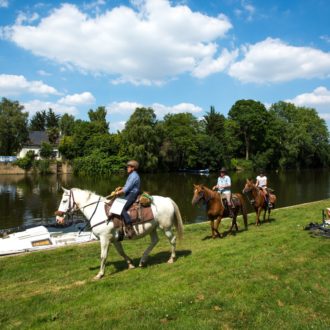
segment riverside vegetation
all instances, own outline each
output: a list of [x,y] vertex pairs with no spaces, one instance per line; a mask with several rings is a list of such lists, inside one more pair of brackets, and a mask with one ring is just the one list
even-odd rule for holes
[[[125,262],[110,248],[107,271],[103,280],[96,282],[91,280],[99,265],[100,246],[98,242],[0,259],[0,324],[3,329],[197,329],[330,329],[330,300],[329,262],[330,240],[323,237],[311,237],[309,232],[303,229],[309,222],[321,222],[321,210],[330,205],[330,199],[276,210],[272,212],[271,220],[258,227],[254,226],[255,214],[249,214],[249,231],[243,231],[243,221],[239,217],[240,232],[235,235],[228,235],[221,239],[209,239],[209,223],[185,225],[184,239],[178,245],[178,260],[172,265],[165,264],[169,254],[167,241],[164,236],[151,254],[147,268],[127,270]],[[126,251],[133,259],[136,265],[147,243],[147,238],[137,241],[124,243]],[[227,230],[231,222],[225,220],[220,231]]]
[[[128,159],[135,159],[140,162],[141,168],[144,172],[165,171],[175,171],[180,169],[209,168],[212,172],[223,166],[233,169],[265,168],[270,169],[293,169],[329,167],[330,163],[330,154],[329,133],[324,119],[320,118],[315,109],[297,106],[281,101],[274,104],[268,109],[260,102],[253,100],[239,100],[229,109],[227,118],[212,107],[200,121],[190,113],[166,114],[163,119],[158,119],[153,108],[136,108],[126,123],[122,132],[110,133],[106,108],[102,106],[88,111],[89,120],[81,120],[67,114],[61,116],[57,115],[50,109],[36,112],[30,120],[22,105],[17,101],[13,101],[3,98],[0,104],[0,155],[15,155],[27,140],[29,131],[47,131],[49,142],[44,143],[41,150],[42,158],[47,159],[52,153],[52,145],[57,144],[62,157],[72,163],[75,172],[82,175],[110,175],[120,170]],[[25,160],[20,160],[19,165],[25,168],[33,165],[33,157]],[[47,163],[37,164],[44,173]]]

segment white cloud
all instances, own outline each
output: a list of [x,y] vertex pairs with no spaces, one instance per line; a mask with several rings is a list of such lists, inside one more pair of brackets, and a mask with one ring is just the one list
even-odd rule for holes
[[174,114],[180,113],[189,112],[193,114],[199,113],[204,110],[200,107],[190,103],[180,103],[176,105],[171,106],[167,106],[159,103],[154,103],[150,105],[145,105],[134,102],[123,101],[125,102],[114,102],[107,107],[108,113],[111,117],[111,114],[131,115],[135,110],[137,108],[145,107],[146,108],[152,108],[154,111],[158,119],[162,119],[164,115],[169,113]]
[[93,104],[95,101],[95,99],[93,95],[89,92],[85,92],[78,94],[68,95],[60,99],[57,103],[63,105],[72,106],[76,106],[89,104]]
[[243,47],[244,59],[231,65],[229,72],[231,76],[243,82],[263,83],[276,82],[282,82],[297,79],[326,78],[330,77],[330,53],[323,52],[317,49],[306,47],[300,47],[290,46],[278,39],[268,38],[261,42]]
[[[155,82],[159,84],[163,81],[184,73],[193,73],[197,76],[202,76],[223,70],[225,59],[219,58],[217,40],[224,37],[232,27],[228,18],[221,14],[216,17],[211,17],[197,12],[193,12],[185,5],[172,6],[168,0],[145,0],[131,2],[135,9],[125,6],[116,7],[94,17],[80,11],[75,5],[65,4],[51,12],[49,16],[42,18],[37,25],[28,25],[16,24],[12,26],[2,28],[1,35],[34,54],[77,69],[94,74],[100,73],[113,75],[116,83],[131,82],[138,84],[150,84]],[[206,66],[204,62],[213,64]]]
[[24,76],[0,74],[0,94],[5,97],[10,96],[16,95],[20,95],[24,93],[29,93],[43,95],[59,95],[58,91],[54,88],[50,86],[45,84],[41,81],[28,81]]
[[154,103],[149,107],[153,108],[157,116],[157,118],[161,118],[165,115],[170,113],[171,114],[175,114],[188,112],[194,114],[199,113],[203,111],[203,109],[198,106],[195,105],[190,103],[180,103],[176,105],[172,106],[166,106],[162,104],[156,103]]
[[136,108],[143,107],[143,105],[135,102],[124,101],[122,102],[114,102],[107,106],[107,110],[108,114],[117,114],[128,115],[132,114],[135,110]]
[[304,93],[297,96],[291,99],[286,100],[284,101],[292,103],[298,106],[303,106],[313,108],[317,110],[320,117],[326,120],[330,120],[330,90],[323,86],[315,88],[311,93]]
[[118,121],[114,122],[110,121],[110,132],[112,133],[116,133],[118,131],[122,131],[125,127],[126,122],[124,121]]
[[8,8],[9,6],[9,0],[0,0],[0,8]]
[[76,115],[78,113],[78,109],[76,107],[63,105],[55,102],[48,102],[37,100],[33,100],[28,102],[24,102],[20,103],[24,106],[24,110],[29,113],[30,117],[34,115],[35,113],[39,111],[45,110],[47,111],[50,107],[55,113],[59,114],[63,114],[67,113],[72,115]]

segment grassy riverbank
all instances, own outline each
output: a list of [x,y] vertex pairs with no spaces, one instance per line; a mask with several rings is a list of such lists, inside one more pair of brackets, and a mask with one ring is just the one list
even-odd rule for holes
[[[253,225],[255,218],[254,214],[249,215],[249,230],[221,239],[209,239],[210,229],[207,223],[185,226],[184,240],[178,244],[178,260],[172,265],[167,264],[169,246],[164,236],[160,235],[161,240],[151,254],[148,267],[143,269],[127,270],[125,264],[112,248],[110,248],[105,278],[97,282],[91,281],[99,267],[99,242],[95,243],[12,257],[0,258],[0,319],[1,329],[195,329],[325,329],[330,327],[330,264],[329,260],[330,240],[322,237],[313,238],[302,228],[310,222],[321,222],[321,209],[330,206],[330,200],[273,211],[271,221],[257,228]],[[137,265],[148,238],[133,242],[125,242],[124,247]],[[229,222],[225,221],[220,227],[221,233],[228,227]]]

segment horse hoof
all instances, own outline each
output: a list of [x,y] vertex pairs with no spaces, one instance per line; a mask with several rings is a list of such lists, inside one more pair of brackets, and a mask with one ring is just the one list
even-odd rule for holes
[[105,275],[99,274],[98,274],[92,279],[95,281],[99,280]]
[[135,269],[135,266],[132,264],[128,264],[128,269]]
[[174,263],[174,259],[172,258],[171,258],[166,262],[169,264],[173,264]]

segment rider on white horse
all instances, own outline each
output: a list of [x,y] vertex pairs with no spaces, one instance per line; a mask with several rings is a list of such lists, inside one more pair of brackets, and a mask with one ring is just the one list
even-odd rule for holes
[[137,172],[139,166],[138,162],[134,160],[130,160],[127,164],[127,169],[128,177],[125,184],[123,188],[121,188],[115,192],[115,195],[119,195],[124,194],[124,197],[127,201],[123,209],[122,213],[127,231],[127,237],[131,239],[135,234],[135,232],[133,228],[131,219],[127,211],[130,207],[136,200],[140,191],[140,178]]

